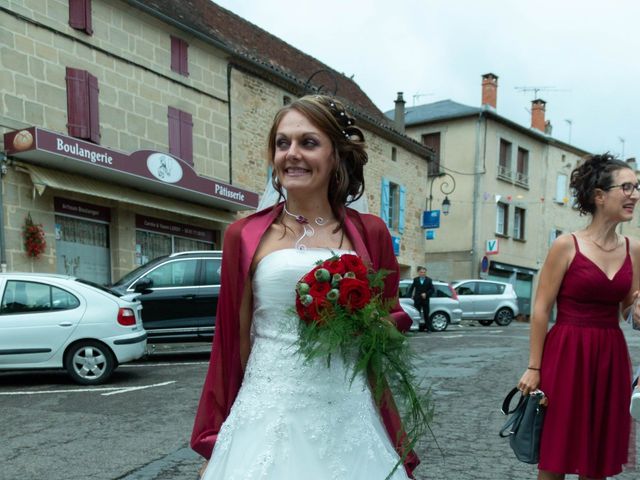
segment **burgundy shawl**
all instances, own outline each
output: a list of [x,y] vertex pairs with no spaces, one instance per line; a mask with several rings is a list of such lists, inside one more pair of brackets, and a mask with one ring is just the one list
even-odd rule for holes
[[[239,315],[241,299],[245,282],[249,277],[250,266],[262,236],[282,210],[282,204],[272,209],[266,209],[233,223],[225,233],[221,275],[221,285],[216,317],[216,327],[208,371],[205,380],[191,438],[191,447],[206,459],[210,458],[217,435],[234,402],[242,382],[244,373],[240,361],[239,336]],[[376,270],[385,269],[390,271],[385,280],[384,297],[397,298],[399,270],[388,229],[381,219],[373,215],[361,214],[348,208],[345,220],[345,231],[357,253]],[[383,397],[380,414],[390,438],[399,454],[404,456],[406,439],[399,415],[389,391]],[[406,332],[412,322],[397,302],[391,313],[399,329]],[[412,450],[406,457],[404,467],[412,479],[412,471],[420,463],[418,458]]]

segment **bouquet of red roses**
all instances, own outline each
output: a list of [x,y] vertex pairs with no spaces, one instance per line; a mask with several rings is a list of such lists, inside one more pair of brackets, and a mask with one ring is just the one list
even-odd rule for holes
[[383,298],[384,281],[387,271],[371,271],[358,256],[349,254],[334,255],[330,259],[318,262],[316,267],[302,277],[296,287],[296,310],[301,319],[299,330],[299,352],[309,361],[318,358],[325,358],[329,367],[332,355],[339,354],[347,362],[353,363],[351,382],[361,371],[371,380],[375,401],[380,403],[385,387],[390,387],[396,398],[402,401],[401,408],[405,412],[404,421],[411,449],[420,436],[428,430],[433,411],[428,392],[422,395],[417,393],[411,360],[412,356],[407,337],[397,330],[389,315],[394,302]]

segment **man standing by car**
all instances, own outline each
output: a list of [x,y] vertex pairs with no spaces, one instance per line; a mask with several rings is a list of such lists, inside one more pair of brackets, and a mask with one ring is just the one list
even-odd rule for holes
[[424,319],[425,327],[424,327],[428,332],[432,331],[431,323],[429,313],[430,296],[435,292],[432,279],[426,276],[427,268],[419,265],[418,270],[418,277],[415,277],[408,291],[408,296],[414,299],[414,305],[417,310],[421,311]]

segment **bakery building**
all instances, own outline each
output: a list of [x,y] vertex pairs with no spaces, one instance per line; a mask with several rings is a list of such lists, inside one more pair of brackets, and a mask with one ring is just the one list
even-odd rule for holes
[[[282,105],[323,85],[331,85],[330,93],[345,101],[368,138],[370,161],[367,171],[367,198],[370,212],[387,215],[389,228],[396,241],[398,260],[407,271],[424,257],[425,241],[418,221],[427,193],[427,164],[431,151],[397,130],[354,81],[208,0],[181,1],[93,0],[16,0],[0,8],[0,93],[3,108],[0,112],[0,173],[2,177],[0,232],[0,264],[7,270],[68,273],[103,283],[115,281],[130,270],[159,255],[186,250],[220,249],[226,227],[234,220],[255,210],[267,179],[266,136],[275,113]],[[47,246],[37,259],[26,255],[23,230],[28,218],[43,229]]]

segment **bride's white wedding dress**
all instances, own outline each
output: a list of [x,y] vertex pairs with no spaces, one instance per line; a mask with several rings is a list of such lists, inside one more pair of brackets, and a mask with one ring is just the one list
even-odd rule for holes
[[[306,364],[296,350],[296,344],[299,318],[293,312],[296,282],[314,266],[316,261],[331,257],[329,249],[284,249],[268,254],[258,263],[253,279],[254,312],[253,319],[253,343],[242,385],[229,415],[221,429],[203,480],[250,480],[259,479],[282,480],[384,480],[397,463],[398,458],[380,418],[365,376],[357,377],[350,386],[350,369],[337,357],[332,359],[330,369],[323,359]],[[395,480],[408,479],[401,464],[391,478]]]

